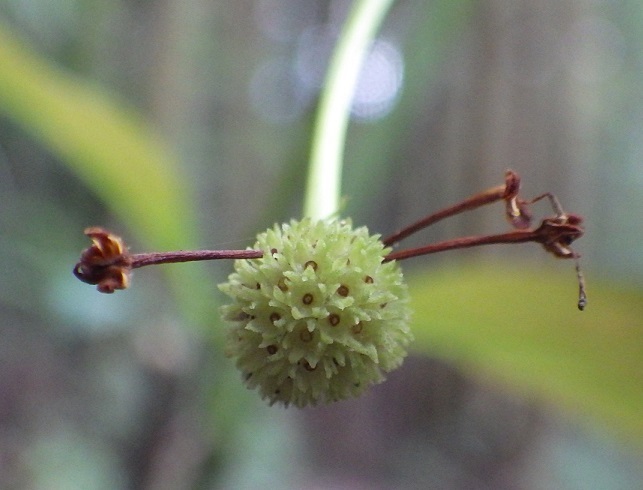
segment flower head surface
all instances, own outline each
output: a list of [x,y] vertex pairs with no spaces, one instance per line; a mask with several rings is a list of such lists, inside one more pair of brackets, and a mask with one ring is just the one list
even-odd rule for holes
[[272,228],[258,235],[254,248],[263,250],[263,258],[235,260],[235,270],[220,287],[233,301],[222,308],[223,317],[232,324],[228,334],[228,354],[235,359],[249,388],[258,388],[262,396],[272,403],[279,402],[303,407],[359,395],[371,385],[382,381],[385,373],[399,366],[406,354],[406,347],[412,338],[409,326],[410,313],[407,289],[397,261],[383,261],[390,249],[384,246],[377,235],[370,235],[366,227],[353,228],[349,220],[316,220],[304,219]]

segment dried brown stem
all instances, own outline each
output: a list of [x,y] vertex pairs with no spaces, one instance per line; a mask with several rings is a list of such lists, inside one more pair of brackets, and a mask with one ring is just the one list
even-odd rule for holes
[[532,230],[518,230],[502,234],[462,237],[444,241],[420,247],[392,252],[385,257],[385,261],[399,260],[446,251],[473,247],[492,244],[511,244],[538,241],[538,234]]
[[[505,200],[507,203],[507,215],[513,222],[520,218],[525,218],[525,210],[521,207],[522,201],[517,201],[517,196],[520,185],[520,179],[515,172],[508,170],[505,175],[505,184],[491,188],[470,197],[456,204],[435,212],[385,238],[382,242],[388,246],[392,245],[417,232],[437,222],[452,216],[490,204],[500,200]],[[524,228],[524,226],[513,224],[518,228]]]
[[259,258],[263,256],[262,250],[209,250],[187,251],[164,252],[131,254],[131,268],[134,269],[150,265],[155,265],[171,263],[176,263],[213,260],[226,259],[248,259]]
[[393,252],[386,256],[387,261],[398,260],[450,250],[493,244],[510,244],[530,242],[538,242],[549,252],[560,258],[579,258],[578,254],[572,250],[569,246],[573,241],[582,236],[584,232],[581,226],[582,219],[576,215],[570,214],[563,217],[556,216],[544,219],[539,227],[535,229],[517,230],[508,233],[457,238],[425,246]]
[[[581,256],[570,248],[572,242],[583,235],[582,220],[578,215],[561,213],[560,215],[544,219],[539,227],[535,229],[517,230],[503,234],[479,236],[462,237],[425,246],[392,252],[385,257],[385,261],[400,260],[449,250],[460,249],[492,244],[511,244],[531,242],[540,243],[547,251],[560,258],[574,259],[579,287],[578,309],[582,311],[587,303],[584,278],[578,260]],[[552,195],[545,195],[551,199]]]
[[85,234],[92,239],[92,245],[83,251],[79,261],[73,269],[74,275],[80,280],[89,284],[96,285],[99,292],[111,293],[118,289],[126,289],[129,285],[131,270],[150,265],[221,259],[249,259],[262,257],[263,252],[259,250],[212,250],[167,252],[130,254],[121,238],[99,227],[93,227],[85,229]]
[[461,213],[470,210],[498,201],[503,197],[505,190],[505,185],[493,188],[464,200],[457,204],[443,209],[431,214],[385,238],[382,242],[388,246],[398,242],[409,236],[442,220]]

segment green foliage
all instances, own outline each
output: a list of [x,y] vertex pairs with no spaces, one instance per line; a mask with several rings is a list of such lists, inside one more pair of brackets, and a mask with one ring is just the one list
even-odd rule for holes
[[[196,243],[195,216],[185,175],[159,137],[137,113],[97,86],[61,69],[32,52],[15,37],[4,24],[0,24],[0,112],[29,133],[71,170],[128,226],[137,234],[138,241],[150,249],[163,250],[187,247]],[[200,280],[195,268],[173,268],[170,273],[185,310],[192,312],[202,310],[188,284]],[[80,234],[83,230],[69,230]]]
[[140,230],[141,240],[152,246],[163,248],[194,241],[195,235],[189,218],[192,214],[189,204],[187,184],[170,153],[164,148],[160,140],[138,115],[99,87],[63,71],[30,51],[5,29],[0,30],[0,110],[43,143],[87,183],[107,205],[135,230]]
[[504,382],[522,391],[566,407],[571,412],[609,426],[617,432],[639,442],[643,439],[643,320],[643,293],[618,289],[589,276],[590,294],[587,310],[581,314],[575,307],[573,265],[559,268],[512,267],[496,264],[492,266],[468,263],[463,266],[428,271],[410,280],[416,342],[414,347],[423,353],[454,361],[473,375],[481,375]]

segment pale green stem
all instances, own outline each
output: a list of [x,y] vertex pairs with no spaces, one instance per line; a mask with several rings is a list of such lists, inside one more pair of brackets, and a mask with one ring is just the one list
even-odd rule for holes
[[316,219],[325,219],[339,212],[341,193],[341,178],[343,159],[343,152],[353,96],[363,62],[368,54],[373,39],[393,0],[357,0],[350,13],[339,39],[330,63],[323,90],[320,99],[319,108],[313,136],[304,208],[304,216]]

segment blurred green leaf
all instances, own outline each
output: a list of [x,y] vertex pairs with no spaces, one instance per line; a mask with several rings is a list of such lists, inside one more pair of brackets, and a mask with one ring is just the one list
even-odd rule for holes
[[195,238],[194,229],[190,220],[192,214],[188,204],[188,188],[172,157],[160,140],[138,115],[97,86],[64,71],[33,53],[0,23],[0,111],[44,144],[77,174],[134,230],[139,230],[143,242],[158,247],[173,247],[184,245]]
[[416,348],[427,354],[453,361],[470,373],[498,380],[524,392],[557,404],[580,416],[602,424],[639,443],[643,439],[643,291],[620,289],[589,277],[589,305],[583,313],[576,309],[576,291],[573,263],[559,269],[529,267],[513,268],[499,264],[485,265],[466,263],[461,266],[429,271],[411,278],[410,283],[415,320]]
[[[154,250],[167,250],[192,246],[197,242],[196,221],[190,199],[190,189],[176,161],[157,135],[138,114],[99,87],[63,70],[34,53],[13,35],[4,24],[0,23],[0,112],[41,142],[93,190],[112,211],[134,232],[141,243]],[[195,267],[168,268],[181,304],[192,314],[208,302],[196,295],[192,286],[199,276]]]

